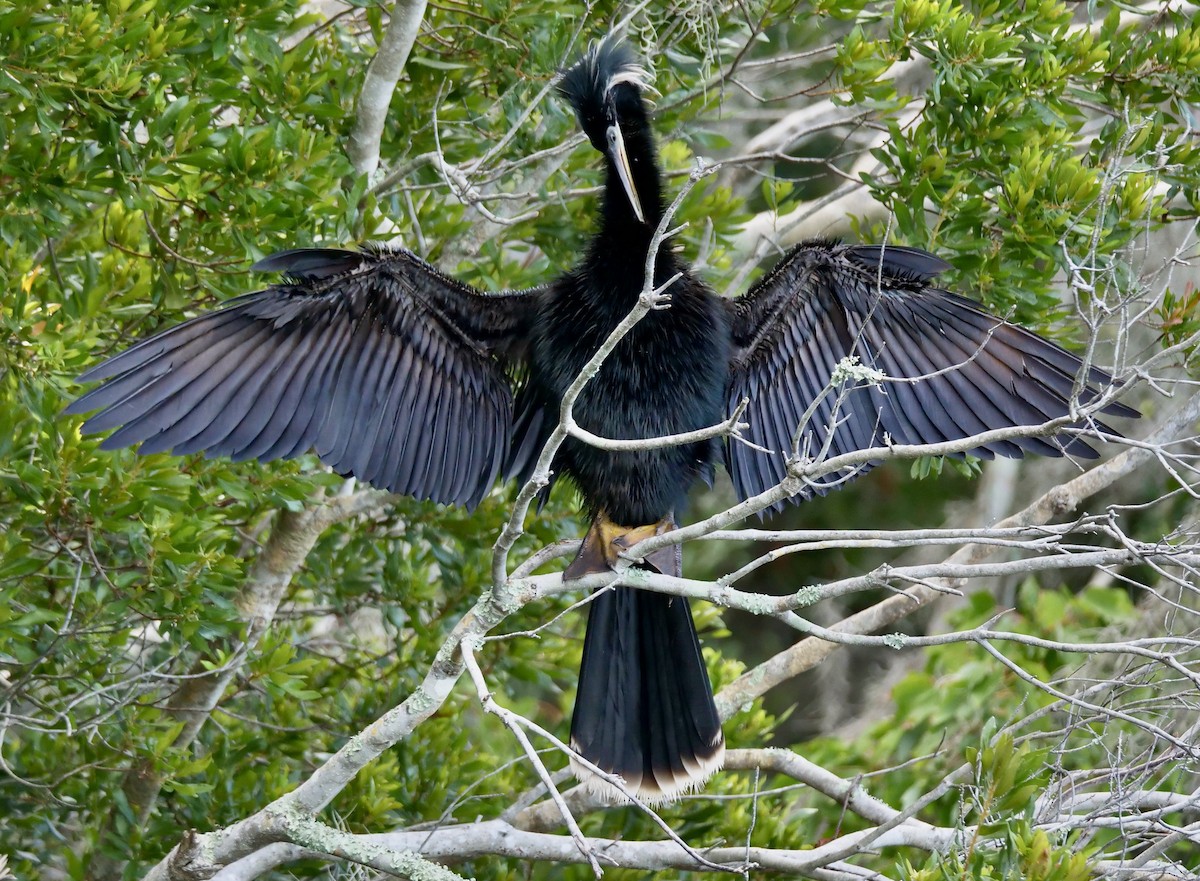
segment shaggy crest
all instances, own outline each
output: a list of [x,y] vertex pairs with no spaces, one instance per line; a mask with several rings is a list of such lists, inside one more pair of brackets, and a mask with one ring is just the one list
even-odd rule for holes
[[582,114],[596,111],[602,106],[612,89],[621,84],[629,84],[642,91],[651,89],[649,73],[637,60],[635,55],[620,37],[610,36],[599,42],[593,42],[581,58],[564,73],[558,91]]

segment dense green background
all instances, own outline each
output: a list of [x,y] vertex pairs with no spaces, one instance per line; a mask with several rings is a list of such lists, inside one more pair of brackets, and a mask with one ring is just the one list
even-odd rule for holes
[[[379,7],[347,8],[331,23],[292,0],[192,3],[175,0],[0,3],[0,334],[0,850],[17,876],[82,878],[98,852],[137,878],[190,828],[208,829],[240,819],[291,788],[325,755],[412,690],[450,627],[488,584],[489,548],[506,516],[513,489],[498,489],[474,514],[401,500],[383,515],[328,530],[293,583],[286,612],[252,654],[195,744],[171,748],[179,723],[161,709],[176,680],[200,661],[220,666],[243,625],[231,602],[274,515],[341,484],[310,458],[267,465],[103,452],[57,412],[78,390],[71,377],[130,341],[265,282],[245,267],[273,249],[394,237],[467,282],[490,288],[532,285],[572,265],[589,230],[596,155],[583,144],[556,166],[507,167],[499,189],[536,194],[537,218],[479,234],[480,215],[457,202],[430,164],[418,164],[393,187],[373,192],[344,155],[356,94],[385,19]],[[935,248],[955,265],[950,283],[1067,341],[1080,341],[1063,323],[1062,256],[1097,245],[1101,286],[1129,285],[1125,250],[1135,234],[1165,220],[1195,219],[1200,172],[1188,109],[1200,105],[1200,27],[1178,12],[1122,23],[1116,3],[817,2],[692,5],[635,14],[630,36],[639,47],[653,45],[658,131],[674,188],[697,154],[719,160],[761,127],[738,85],[715,78],[743,47],[755,62],[831,43],[837,50],[755,80],[776,112],[830,96],[869,111],[893,132],[870,192],[894,213],[893,240]],[[382,150],[385,171],[436,148],[457,164],[477,157],[510,128],[570,53],[570,39],[601,36],[623,7],[534,1],[435,4],[392,104]],[[871,778],[871,792],[899,807],[981,743],[989,717],[1005,719],[1048,702],[967,645],[941,648],[895,692],[895,714],[857,740],[814,740],[805,754],[847,778],[943,749],[941,756]],[[376,831],[434,818],[492,816],[535,779],[508,735],[462,686],[434,719],[364,772],[327,813],[351,831]],[[1082,878],[1080,865],[1045,856],[1025,813],[1049,767],[1037,744],[982,760],[978,787],[943,799],[923,816],[935,822],[994,822],[999,849],[968,849],[940,871],[1011,878]],[[752,213],[819,195],[841,182],[806,165],[764,159],[747,175],[707,180],[684,204],[682,245],[719,289],[742,268],[731,237]],[[573,614],[537,640],[512,640],[483,656],[513,706],[565,736],[583,623]],[[848,492],[790,514],[789,524],[887,527],[941,522],[940,499],[972,492],[967,481],[913,481],[892,467]],[[1044,589],[1024,584],[1010,626],[1065,639],[1134,617],[1126,591],[1076,583]],[[792,791],[756,814],[755,844],[798,847],[859,823],[825,800]],[[753,803],[689,800],[665,813],[692,840],[744,841]],[[739,673],[763,639],[741,624],[731,638],[715,609],[701,612],[716,688]],[[575,135],[570,113],[548,96],[496,157],[512,162]],[[901,131],[905,100],[881,72],[908,57],[929,60],[928,105],[918,125]],[[123,771],[148,761],[167,781],[144,829],[123,801]],[[520,548],[580,534],[570,493],[560,489]],[[873,559],[857,554],[800,560],[775,572],[784,584],[859,570]],[[764,745],[776,719],[754,706],[727,727],[731,746]],[[651,834],[632,811],[588,817],[587,831],[633,837]],[[482,858],[458,870],[490,878],[524,875],[526,867]],[[1069,661],[1053,653],[1021,649],[1015,655],[1049,678]],[[1161,535],[1185,515],[1169,504],[1143,516],[1140,527]],[[572,596],[523,610],[514,628],[549,620]],[[697,574],[729,568],[709,546],[693,554]],[[718,776],[713,792],[749,792],[748,774]],[[991,601],[978,596],[959,624],[986,619]],[[899,859],[921,865],[924,854],[889,852],[879,864],[892,873]],[[798,687],[770,704],[778,713],[806,700]],[[377,625],[357,640],[344,625],[354,617]],[[796,152],[836,149],[838,141],[816,139]],[[305,878],[329,871],[315,862],[292,868]],[[1091,36],[1067,35],[1070,24],[1092,24]],[[1131,500],[1153,497],[1153,480],[1132,493]],[[1179,331],[1191,317],[1167,310]]]

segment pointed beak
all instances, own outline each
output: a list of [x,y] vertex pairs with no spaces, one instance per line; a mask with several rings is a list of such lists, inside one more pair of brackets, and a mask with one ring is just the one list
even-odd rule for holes
[[619,178],[636,216],[639,222],[646,223],[640,200],[634,186],[628,158],[619,125],[614,124],[609,126],[607,130],[607,144],[609,156],[617,170]]

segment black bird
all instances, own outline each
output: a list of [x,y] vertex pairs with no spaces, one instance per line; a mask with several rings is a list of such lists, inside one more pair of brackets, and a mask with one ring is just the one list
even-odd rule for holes
[[[82,426],[86,433],[117,429],[101,446],[270,460],[313,451],[337,472],[416,498],[474,507],[502,473],[524,479],[557,419],[564,390],[640,295],[648,246],[665,210],[652,133],[642,95],[646,74],[617,40],[595,44],[563,77],[560,89],[594,147],[605,156],[607,178],[597,232],[579,266],[547,285],[524,291],[484,294],[447,277],[408,251],[369,246],[359,251],[304,249],[277,253],[254,268],[284,273],[285,280],[139,343],[79,377],[81,382],[108,380],[67,407],[68,414],[100,410]],[[814,242],[798,245],[744,296],[733,300],[717,297],[668,246],[658,249],[656,284],[682,273],[670,289],[669,308],[648,314],[617,347],[574,407],[583,428],[610,438],[646,438],[713,426],[746,396],[749,445],[716,440],[637,452],[606,452],[571,439],[560,448],[553,468],[578,486],[593,522],[567,577],[606,568],[636,540],[670,529],[696,478],[709,479],[722,455],[740,499],[778,484],[802,416],[813,401],[821,400],[801,434],[806,449],[835,455],[882,444],[943,442],[998,428],[1037,425],[1068,414],[1080,358],[932,284],[948,264],[917,249]],[[665,799],[700,783],[722,764],[724,739],[687,601],[627,588],[604,593],[591,603],[572,729],[574,749],[645,797]],[[987,443],[972,451],[974,456],[1097,455],[1075,432]],[[849,391],[838,413],[826,389],[836,366],[851,354],[889,380]],[[1083,402],[1093,401],[1112,377],[1092,367],[1082,383]],[[666,551],[641,564],[678,576],[679,554]],[[1102,412],[1132,418],[1138,411],[1112,402]]]

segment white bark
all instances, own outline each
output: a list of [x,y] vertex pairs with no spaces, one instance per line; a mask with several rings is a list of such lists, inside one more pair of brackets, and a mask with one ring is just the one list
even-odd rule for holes
[[357,104],[355,125],[349,140],[347,151],[355,170],[370,177],[374,176],[379,167],[380,144],[389,106],[396,87],[417,37],[426,10],[427,0],[397,0],[392,9],[388,28],[374,58],[369,66]]

